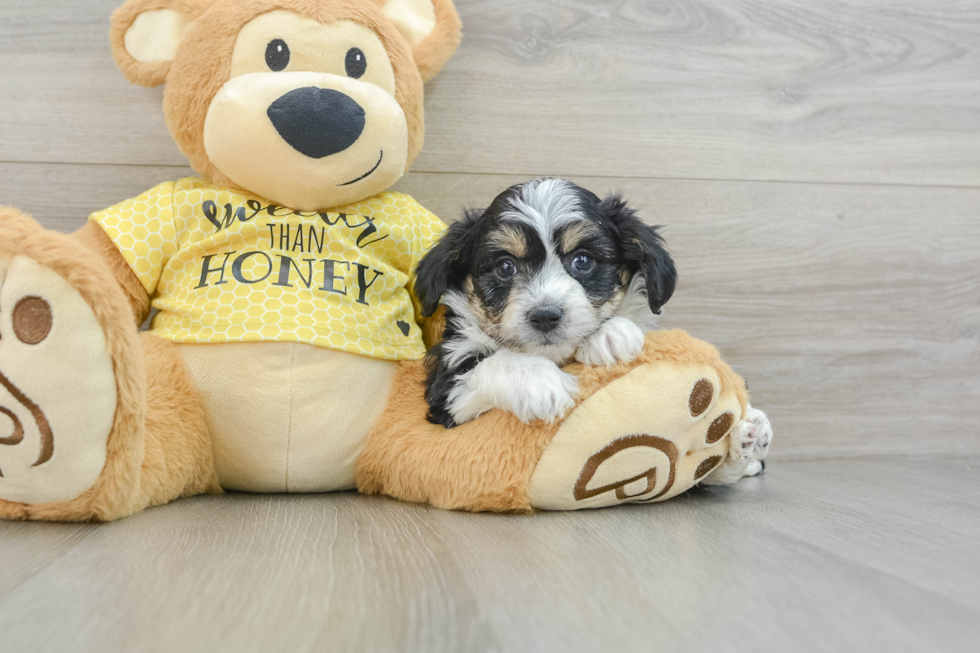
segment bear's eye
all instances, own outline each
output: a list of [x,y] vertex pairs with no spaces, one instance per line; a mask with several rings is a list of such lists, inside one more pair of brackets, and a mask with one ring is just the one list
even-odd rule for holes
[[347,75],[352,78],[357,79],[363,76],[366,70],[367,64],[366,58],[363,52],[358,48],[351,48],[346,55],[345,66]]
[[284,70],[290,62],[290,51],[288,45],[281,39],[275,39],[268,44],[265,55],[266,62],[268,66],[272,71],[277,72]]

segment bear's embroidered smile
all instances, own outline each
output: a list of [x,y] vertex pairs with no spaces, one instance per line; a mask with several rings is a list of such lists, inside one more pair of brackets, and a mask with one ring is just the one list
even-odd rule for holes
[[363,180],[365,179],[375,172],[380,166],[384,157],[383,148],[380,152],[378,162],[370,170],[359,177],[351,181],[339,185],[341,186],[348,186]]

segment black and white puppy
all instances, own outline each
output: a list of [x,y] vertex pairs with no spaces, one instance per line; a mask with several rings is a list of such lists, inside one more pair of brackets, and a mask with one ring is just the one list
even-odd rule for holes
[[645,224],[618,194],[603,199],[565,179],[543,178],[516,185],[501,193],[485,211],[468,211],[423,258],[416,270],[415,289],[425,317],[433,314],[441,303],[447,308],[444,340],[427,355],[429,420],[451,428],[496,407],[507,410],[526,422],[537,419],[552,421],[572,408],[577,390],[576,378],[559,368],[572,360],[602,366],[635,359],[644,346],[644,333],[656,326],[656,317],[673,293],[677,278],[676,269],[656,228]]

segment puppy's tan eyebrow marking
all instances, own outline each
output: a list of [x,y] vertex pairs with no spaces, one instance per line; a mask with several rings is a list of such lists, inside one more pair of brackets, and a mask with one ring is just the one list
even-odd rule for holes
[[520,230],[510,226],[503,225],[489,237],[488,242],[495,247],[508,252],[514,256],[520,258],[527,256],[528,245],[524,233]]
[[563,253],[569,253],[575,250],[585,241],[598,235],[600,231],[595,224],[588,220],[580,220],[570,225],[562,232],[560,245]]

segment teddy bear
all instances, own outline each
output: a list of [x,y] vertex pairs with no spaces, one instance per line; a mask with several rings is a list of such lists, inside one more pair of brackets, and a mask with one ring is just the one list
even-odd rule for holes
[[[751,413],[744,383],[709,345],[678,331],[651,332],[639,359],[607,367],[569,366],[580,382],[575,408],[554,423],[529,422],[496,410],[451,430],[425,421],[423,356],[440,332],[438,315],[424,319],[413,290],[412,271],[446,226],[409,196],[389,190],[418,155],[424,138],[423,83],[436,75],[460,43],[461,23],[451,0],[127,0],[111,17],[111,44],[117,64],[130,81],[145,86],[166,85],[162,108],[171,134],[200,176],[162,183],[138,197],[97,213],[75,234],[52,233],[14,209],[0,209],[0,517],[19,520],[111,521],[181,497],[232,490],[251,492],[322,492],[354,489],[455,509],[517,512],[538,509],[573,509],[666,500],[701,482],[726,482],[759,471],[771,433],[765,415]],[[137,330],[154,309],[150,331]]]

